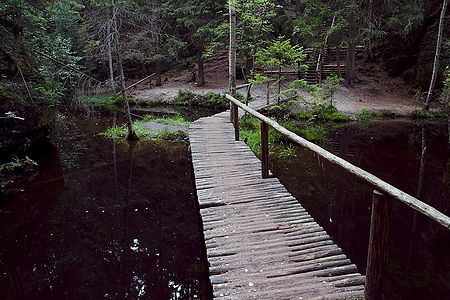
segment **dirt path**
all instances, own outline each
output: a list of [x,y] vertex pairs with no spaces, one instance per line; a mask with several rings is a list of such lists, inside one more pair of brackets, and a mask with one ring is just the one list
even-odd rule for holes
[[[348,114],[356,114],[363,109],[368,109],[375,113],[379,112],[390,113],[401,116],[405,116],[415,109],[421,108],[420,102],[414,101],[408,86],[400,79],[390,77],[377,68],[366,71],[360,69],[358,73],[359,81],[354,88],[348,88],[341,86],[335,94],[333,98],[333,104],[341,111]],[[205,85],[202,87],[197,87],[193,80],[193,76],[192,72],[184,71],[175,75],[163,76],[163,85],[159,87],[153,86],[149,84],[141,85],[132,92],[133,97],[146,101],[171,102],[177,95],[179,91],[185,89],[200,94],[211,92],[218,93],[225,93],[228,89],[228,81],[227,56],[224,54],[215,57],[205,62]],[[266,89],[265,85],[261,85],[252,87],[252,97],[257,102],[261,102],[259,106],[266,102]],[[275,97],[276,87],[272,86],[270,95],[272,99]],[[243,83],[243,80],[238,80],[238,85]],[[246,89],[238,91],[245,94]]]

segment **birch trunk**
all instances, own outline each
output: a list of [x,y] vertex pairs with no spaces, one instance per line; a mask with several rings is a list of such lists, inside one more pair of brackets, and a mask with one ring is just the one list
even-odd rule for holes
[[119,69],[120,81],[121,93],[123,98],[126,117],[127,123],[128,133],[127,140],[137,140],[138,138],[135,132],[133,127],[129,103],[126,91],[125,79],[123,67],[120,38],[119,32],[118,30],[116,8],[114,0],[111,0],[112,8],[112,15],[113,23],[115,34],[115,45],[117,61]]
[[111,24],[108,24],[107,29],[107,51],[108,61],[109,75],[109,79],[111,87],[111,91],[114,92],[115,90],[115,84],[113,66],[112,47],[111,45],[112,41],[111,28]]
[[434,61],[432,76],[429,88],[425,105],[425,109],[428,110],[430,105],[431,100],[437,77],[439,69],[439,61],[442,44],[443,29],[446,12],[448,3],[448,0],[444,0],[443,3],[441,12],[440,17],[438,33],[437,39],[436,50]]

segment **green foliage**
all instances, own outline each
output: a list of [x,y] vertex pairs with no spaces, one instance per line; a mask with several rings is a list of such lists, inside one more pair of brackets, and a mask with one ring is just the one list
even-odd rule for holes
[[315,126],[308,127],[304,129],[302,129],[300,135],[306,139],[312,142],[321,142],[325,140],[326,130],[324,126],[322,125],[313,125]]
[[143,119],[145,121],[150,121],[166,125],[183,126],[188,127],[191,123],[191,122],[187,120],[180,115],[159,116],[151,115],[145,115]]
[[[183,132],[179,131],[175,131],[175,132],[167,130],[159,131],[155,131],[145,127],[142,121],[133,121],[133,127],[137,136],[138,136],[140,141],[145,141],[159,139],[175,141],[187,139],[187,134]],[[126,140],[128,134],[128,130],[126,124],[123,125],[111,127],[100,133],[99,135],[107,138],[115,140],[122,141]]]
[[37,163],[29,158],[29,157],[25,156],[25,158],[21,159],[14,157],[11,161],[4,163],[0,164],[0,175],[13,174],[20,172],[33,170],[37,165]]
[[[260,50],[256,53],[255,62],[257,65],[269,68],[280,67],[295,65],[299,64],[306,59],[306,55],[304,52],[302,47],[298,45],[292,45],[289,39],[282,36],[275,39],[265,48]],[[306,66],[302,66],[303,69]]]
[[292,145],[290,144],[280,150],[279,152],[279,156],[282,158],[296,157],[297,156],[295,147]]
[[[14,88],[20,86],[20,92],[31,105],[53,105],[57,103],[68,89],[73,87],[76,75],[72,69],[78,69],[80,58],[73,53],[74,30],[68,31],[67,26],[72,23],[76,23],[79,17],[79,11],[83,7],[73,0],[57,1],[42,0],[36,1],[25,1],[5,0],[0,3],[0,38],[2,42],[0,48],[0,57],[8,62],[8,70],[0,76],[0,84]],[[0,97],[8,97],[1,92]]]
[[113,94],[107,93],[103,94],[99,94],[83,95],[78,96],[78,101],[82,104],[88,106],[102,106],[110,108],[115,108],[115,106],[120,102],[118,101],[122,101],[121,97],[119,97]]
[[360,110],[357,115],[357,119],[360,121],[365,121],[369,120],[373,118],[373,114],[372,111],[366,108],[364,108]]
[[[244,115],[240,120],[240,137],[249,147],[255,154],[259,155],[261,150],[260,146],[261,142],[260,129],[260,121],[252,116]],[[276,131],[269,127],[268,145],[269,143],[269,152],[272,154],[276,153],[282,157],[292,157],[296,156],[295,147],[287,141],[285,137]]]
[[203,94],[197,94],[191,91],[187,90],[180,90],[177,95],[175,99],[175,104],[182,106],[198,106],[214,108],[222,108],[224,109],[229,107],[229,103],[225,96],[217,93],[210,92]]
[[433,116],[433,115],[430,111],[422,109],[417,108],[415,109],[409,113],[409,117],[413,118],[414,119],[423,119],[432,118]]

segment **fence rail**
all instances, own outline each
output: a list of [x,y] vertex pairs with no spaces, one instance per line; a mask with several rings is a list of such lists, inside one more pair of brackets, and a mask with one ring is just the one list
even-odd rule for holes
[[395,199],[403,203],[420,213],[435,221],[450,231],[450,217],[444,214],[433,207],[406,193],[366,171],[350,163],[315,144],[308,141],[283,127],[273,120],[265,116],[244,104],[230,95],[226,94],[226,98],[231,102],[231,119],[235,127],[235,139],[239,141],[239,126],[238,107],[261,121],[261,149],[262,177],[266,179],[269,175],[268,160],[269,156],[268,143],[268,126],[269,126],[297,144],[309,150],[332,163],[338,165],[346,171],[361,179],[375,188],[373,194],[368,256],[366,274],[365,295],[365,299],[381,299],[384,267],[386,258],[390,216],[392,207],[392,199]]

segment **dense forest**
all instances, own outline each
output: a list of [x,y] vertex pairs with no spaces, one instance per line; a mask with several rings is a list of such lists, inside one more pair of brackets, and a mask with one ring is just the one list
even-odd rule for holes
[[[193,71],[197,85],[202,86],[207,79],[204,74],[204,61],[228,46],[228,4],[224,1],[77,1],[73,0],[55,1],[27,1],[5,0],[0,5],[0,60],[1,134],[2,138],[1,153],[11,152],[49,132],[58,107],[71,104],[79,93],[110,89],[119,90],[126,79],[143,77],[147,74],[156,73],[156,85],[162,85],[161,74],[168,71],[188,69]],[[280,39],[305,48],[315,48],[321,54],[328,48],[345,49],[345,85],[352,86],[357,79],[357,65],[376,64],[393,76],[399,77],[419,91],[427,92],[431,81],[439,29],[443,27],[439,59],[435,79],[437,90],[443,87],[445,69],[450,63],[449,21],[441,1],[373,1],[329,1],[307,0],[290,1],[254,0],[235,2],[238,17],[237,32],[238,73],[249,81],[257,75],[256,68],[267,67],[268,57],[260,57],[258,66],[258,53]],[[364,46],[364,59],[356,60],[357,46]],[[439,92],[431,95],[434,99],[439,98]]]

